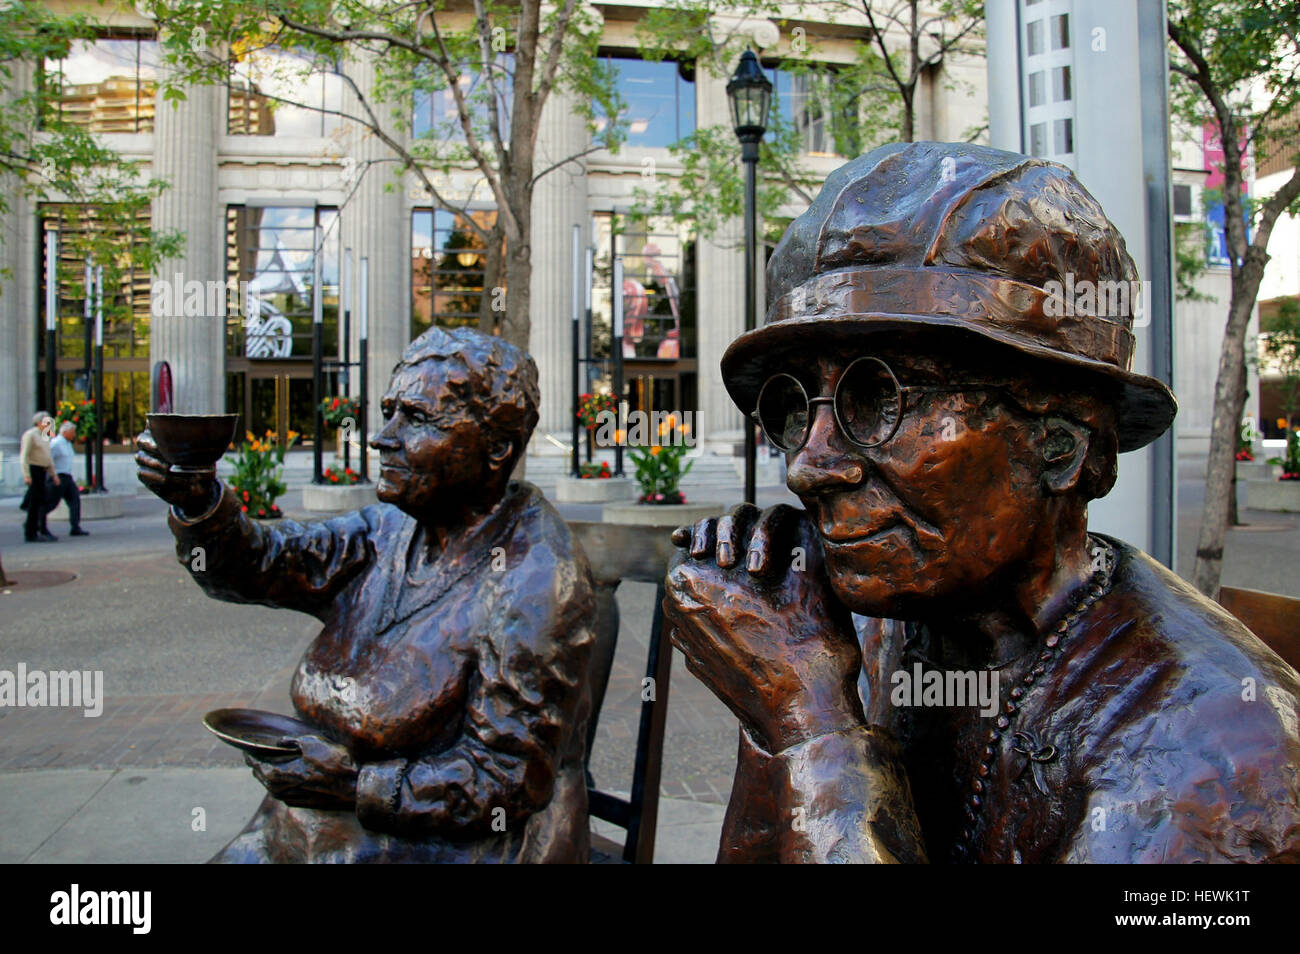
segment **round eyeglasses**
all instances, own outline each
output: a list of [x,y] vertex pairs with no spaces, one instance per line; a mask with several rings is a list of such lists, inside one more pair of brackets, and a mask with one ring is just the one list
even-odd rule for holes
[[846,438],[858,447],[875,448],[893,438],[901,423],[908,393],[957,392],[988,389],[991,385],[966,384],[955,386],[902,386],[890,367],[881,358],[858,357],[846,367],[838,380],[833,396],[810,397],[799,379],[788,373],[776,373],[763,384],[752,416],[772,444],[787,454],[799,450],[808,440],[815,404],[831,404],[837,424]]

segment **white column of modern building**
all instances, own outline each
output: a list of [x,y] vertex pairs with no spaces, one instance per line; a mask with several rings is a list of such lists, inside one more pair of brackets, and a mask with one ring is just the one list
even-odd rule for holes
[[[174,380],[174,409],[179,413],[213,413],[225,411],[224,376],[225,314],[185,315],[185,284],[193,281],[225,283],[224,253],[225,217],[218,203],[217,144],[219,125],[224,123],[224,90],[214,85],[190,85],[183,100],[165,100],[160,83],[155,110],[153,174],[169,184],[152,203],[152,227],[157,231],[178,231],[185,241],[181,253],[161,263],[152,281],[175,283],[169,296],[152,295],[151,301],[171,302],[164,314],[153,315],[150,325],[150,362],[168,361]],[[212,296],[202,295],[206,304]]]

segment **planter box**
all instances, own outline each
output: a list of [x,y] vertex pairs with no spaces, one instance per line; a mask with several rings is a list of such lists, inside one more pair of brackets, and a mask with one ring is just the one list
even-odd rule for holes
[[350,512],[378,502],[375,483],[342,486],[309,484],[303,487],[302,496],[302,508],[307,511],[314,512],[339,513]]
[[603,503],[634,500],[637,494],[637,486],[634,480],[628,477],[595,478],[583,479],[563,475],[557,482],[555,496],[556,502],[582,504]]
[[[124,512],[124,503],[128,495],[111,493],[87,493],[80,496],[80,516],[82,521],[102,520],[122,517]],[[62,502],[49,514],[48,521],[66,521],[69,515],[66,503]]]
[[692,503],[681,505],[645,505],[634,502],[605,504],[602,512],[603,522],[608,524],[662,528],[669,532],[677,527],[695,523],[704,518],[724,514],[730,508],[727,504],[712,502]]
[[1257,459],[1253,462],[1236,462],[1236,473],[1239,481],[1258,480],[1271,480],[1280,474],[1280,468]]
[[1300,481],[1260,480],[1246,481],[1246,507],[1250,509],[1300,513]]

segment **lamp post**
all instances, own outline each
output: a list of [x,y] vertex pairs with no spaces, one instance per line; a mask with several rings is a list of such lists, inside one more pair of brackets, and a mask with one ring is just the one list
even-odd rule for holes
[[[760,142],[765,134],[773,86],[764,74],[753,50],[746,50],[726,88],[735,132],[741,144],[746,178],[745,231],[745,331],[753,330],[756,326],[755,265],[756,249],[756,170]],[[744,423],[745,484],[745,501],[754,505],[756,496],[755,478],[756,446],[753,422],[745,415]]]

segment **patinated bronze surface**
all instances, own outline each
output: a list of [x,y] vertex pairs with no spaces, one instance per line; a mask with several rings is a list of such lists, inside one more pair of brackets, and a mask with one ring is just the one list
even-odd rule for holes
[[[1163,384],[1131,372],[1133,311],[1110,314],[1063,289],[1109,290],[1138,276],[1120,235],[1067,168],[976,146],[920,143],[880,148],[834,172],[812,207],[792,225],[768,265],[769,323],[732,343],[721,364],[730,393],[745,413],[756,408],[772,442],[787,446],[788,483],[804,507],[740,508],[673,534],[681,551],[669,572],[665,611],[690,668],[735,712],[741,722],[739,763],[719,854],[720,861],[1241,862],[1300,860],[1300,676],[1231,616],[1133,546],[1087,531],[1087,503],[1112,489],[1118,452],[1144,446],[1168,428],[1176,405]],[[874,368],[877,390],[863,383],[861,368]]]
[[286,761],[247,759],[269,794],[252,822],[213,861],[236,862],[582,862],[589,855],[584,764],[594,597],[590,569],[563,521],[533,485],[508,480],[537,420],[537,371],[530,357],[500,340],[474,331],[433,329],[411,342],[383,400],[385,425],[370,443],[380,452],[379,505],[320,523],[259,525],[244,515],[236,495],[209,475],[171,472],[148,432],[139,436],[140,480],[174,506],[169,519],[180,559],[203,590],[217,599],[295,609],[318,617],[324,626],[303,657],[293,680],[292,699],[298,718],[317,730],[294,738],[302,755]]

